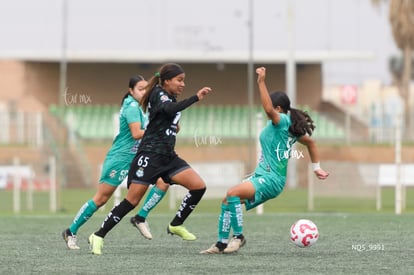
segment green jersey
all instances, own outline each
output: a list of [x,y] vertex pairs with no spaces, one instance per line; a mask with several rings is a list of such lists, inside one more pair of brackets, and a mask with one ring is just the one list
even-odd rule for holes
[[115,138],[111,147],[107,155],[108,156],[114,155],[119,156],[133,157],[136,153],[140,142],[140,140],[135,140],[132,136],[129,126],[129,123],[140,122],[141,126],[141,129],[145,129],[148,121],[147,116],[143,112],[138,102],[130,95],[123,101],[122,106],[120,110],[119,119],[119,132]]
[[293,144],[296,142],[297,138],[290,134],[289,129],[291,125],[290,115],[280,113],[280,121],[278,125],[274,125],[270,119],[260,134],[260,144],[262,149],[262,153],[257,167],[255,171],[258,174],[271,173],[285,181],[287,172],[287,165]]

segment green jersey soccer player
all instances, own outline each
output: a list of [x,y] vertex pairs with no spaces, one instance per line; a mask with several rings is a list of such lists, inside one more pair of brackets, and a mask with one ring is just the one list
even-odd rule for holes
[[[261,67],[256,70],[260,96],[263,108],[269,119],[267,124],[260,134],[260,143],[262,150],[262,155],[258,165],[251,177],[245,181],[229,189],[222,203],[218,226],[218,238],[217,242],[207,249],[199,253],[204,254],[209,254],[232,253],[238,251],[246,242],[243,232],[243,217],[242,204],[245,204],[247,211],[261,204],[270,199],[277,197],[282,191],[286,182],[287,165],[291,150],[293,144],[298,141],[306,145],[310,154],[310,158],[314,164],[314,172],[319,179],[325,179],[330,175],[319,167],[319,158],[315,143],[310,137],[314,128],[313,122],[307,113],[291,108],[288,96],[283,92],[275,92],[269,95],[265,82],[265,68]],[[233,229],[233,236],[229,242],[230,230]]]
[[62,235],[67,245],[68,249],[79,249],[77,243],[77,233],[80,227],[103,205],[107,202],[117,188],[127,176],[130,164],[136,153],[141,139],[144,133],[148,120],[147,116],[143,112],[139,104],[140,99],[144,93],[147,82],[142,76],[135,76],[130,79],[128,93],[126,93],[122,101],[122,105],[119,116],[119,132],[115,138],[111,147],[106,156],[103,166],[97,192],[92,199],[88,200],[79,210],[72,223],[67,229],[63,231]]

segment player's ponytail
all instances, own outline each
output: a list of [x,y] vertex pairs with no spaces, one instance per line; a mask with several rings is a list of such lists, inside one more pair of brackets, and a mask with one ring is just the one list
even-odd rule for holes
[[157,72],[151,77],[145,89],[145,92],[141,98],[140,103],[145,113],[146,112],[147,112],[148,105],[150,96],[155,86],[159,84],[160,80],[160,74]]
[[290,111],[290,115],[292,124],[289,129],[289,130],[294,136],[299,137],[304,135],[307,134],[310,136],[312,135],[313,131],[316,127],[313,123],[312,119],[307,112],[297,109],[291,108]]
[[308,134],[310,137],[315,127],[311,118],[308,113],[295,108],[291,108],[290,104],[290,100],[286,93],[279,91],[270,94],[271,101],[274,108],[280,106],[285,114],[290,110],[290,116],[292,124],[289,129],[289,132],[293,134],[294,136],[299,137]]

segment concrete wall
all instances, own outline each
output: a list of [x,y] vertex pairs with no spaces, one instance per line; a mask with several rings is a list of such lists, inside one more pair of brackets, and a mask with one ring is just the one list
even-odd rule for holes
[[[68,63],[66,92],[64,98],[65,104],[120,104],[121,99],[127,90],[129,78],[139,73],[148,79],[157,71],[162,64],[90,63]],[[2,78],[0,85],[0,100],[5,102],[16,101],[21,109],[30,110],[38,109],[45,110],[51,104],[59,104],[59,64],[50,62],[36,62],[0,61],[0,74]],[[181,64],[186,72],[186,87],[181,99],[191,95],[204,86],[209,86],[213,87],[213,92],[202,104],[248,104],[247,88],[247,64]],[[297,76],[297,104],[306,104],[317,109],[321,97],[322,87],[322,73],[320,64],[312,65],[298,65]],[[285,66],[281,64],[273,65],[263,64],[267,67],[268,75],[267,83],[270,91],[285,90]],[[255,81],[257,76],[253,74],[254,84],[254,104],[260,104]]]

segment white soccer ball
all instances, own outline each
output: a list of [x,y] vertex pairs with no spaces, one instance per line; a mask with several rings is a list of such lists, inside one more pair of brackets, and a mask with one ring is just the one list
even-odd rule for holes
[[306,219],[301,219],[297,221],[291,226],[290,232],[291,236],[291,241],[296,245],[303,248],[303,247],[307,247],[311,246],[317,242],[319,235],[318,229],[314,222],[310,220]]

